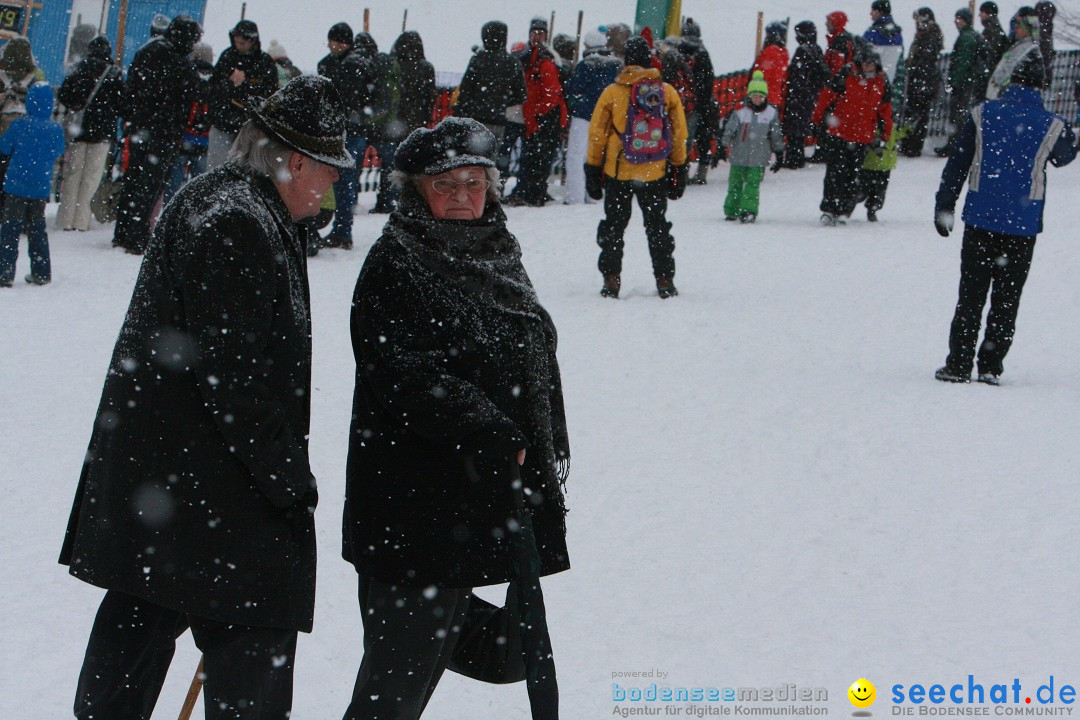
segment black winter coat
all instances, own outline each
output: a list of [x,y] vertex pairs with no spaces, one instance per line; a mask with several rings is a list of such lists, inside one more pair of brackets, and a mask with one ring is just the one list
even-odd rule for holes
[[710,55],[699,38],[684,36],[679,48],[691,68],[691,78],[698,121],[696,138],[699,148],[707,148],[710,141],[719,136],[719,111],[714,92],[715,77]]
[[123,591],[177,611],[226,623],[307,631],[312,627],[316,550],[312,512],[317,498],[308,460],[311,337],[305,248],[282,200],[268,178],[244,174],[229,163],[192,181],[167,207],[151,241],[111,361],[60,559],[76,577],[99,587]]
[[191,102],[195,99],[199,81],[193,62],[165,37],[157,37],[144,45],[135,55],[127,76],[126,93],[122,116],[134,129],[148,131],[152,137],[160,141],[179,143],[179,136],[187,118]]
[[[104,57],[93,52],[93,40],[90,54],[80,62],[61,84],[58,94],[59,101],[71,112],[85,109],[80,128],[73,130],[73,141],[96,143],[110,140],[116,135],[116,125],[124,92],[124,82],[122,73],[119,68],[115,67],[106,53]],[[106,73],[90,106],[86,104],[99,80]]]
[[[248,110],[257,108],[263,100],[278,90],[277,67],[273,59],[256,44],[250,53],[242,54],[233,47],[225,49],[219,57],[210,80],[208,100],[212,127],[231,133],[238,132],[242,125],[249,119]],[[245,80],[238,87],[228,78],[235,69],[245,72]]]
[[374,72],[372,61],[359,53],[354,48],[339,56],[329,54],[319,61],[317,68],[318,74],[330,79],[339,95],[346,113],[347,124],[351,133],[364,134],[364,126],[369,117],[366,108],[370,106]]
[[796,140],[813,135],[811,117],[822,87],[830,74],[824,60],[824,53],[816,43],[799,44],[787,69],[785,112],[783,120],[783,132],[786,137]]
[[432,121],[437,93],[434,66],[425,59],[423,47],[419,34],[414,31],[406,31],[395,42],[393,55],[398,66],[398,90],[400,99],[397,116],[404,133],[400,139],[404,138],[415,129],[428,126]]
[[939,58],[944,46],[943,35],[938,25],[930,20],[917,30],[906,64],[906,96],[908,105],[920,108],[928,107],[936,96],[943,81],[942,73],[939,67]]
[[526,97],[525,79],[521,63],[506,51],[506,25],[496,21],[485,24],[483,31],[484,48],[472,56],[459,87],[458,101],[454,108],[455,116],[471,118],[483,123],[501,125],[506,123],[505,111],[507,107],[523,103]]
[[[399,211],[392,214],[381,238],[373,245],[358,279],[352,307],[352,337],[357,369],[349,452],[342,554],[360,573],[391,582],[448,587],[471,587],[502,583],[512,578],[509,518],[514,506],[513,483],[521,478],[532,515],[544,575],[568,569],[563,498],[557,467],[569,457],[554,327],[538,301],[521,263],[517,241],[505,230],[505,217],[496,203],[476,222],[435,221],[414,189],[404,187]],[[457,260],[464,252],[490,246],[500,248],[494,260],[474,266]],[[526,461],[519,471],[514,455],[527,447]]]
[[984,25],[982,34],[987,46],[990,54],[988,67],[995,68],[1011,44],[1007,35],[1004,31],[997,17],[996,16],[988,18]]

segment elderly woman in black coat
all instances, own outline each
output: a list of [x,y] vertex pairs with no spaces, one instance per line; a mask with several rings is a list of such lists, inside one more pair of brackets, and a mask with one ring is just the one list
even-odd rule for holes
[[417,129],[399,147],[394,164],[402,201],[367,256],[354,293],[351,327],[357,370],[348,464],[343,554],[358,569],[365,651],[347,718],[418,718],[446,666],[453,668],[460,627],[467,622],[472,587],[509,582],[518,574],[521,523],[531,521],[540,576],[568,569],[563,490],[569,456],[554,327],[521,264],[521,252],[498,202],[494,136],[476,120],[449,117],[433,129]]

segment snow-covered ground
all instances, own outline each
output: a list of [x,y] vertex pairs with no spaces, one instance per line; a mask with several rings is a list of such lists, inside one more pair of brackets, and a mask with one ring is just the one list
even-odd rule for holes
[[[600,299],[594,228],[602,213],[597,205],[508,210],[538,292],[558,324],[573,457],[569,486],[571,570],[544,583],[566,718],[611,717],[613,672],[659,670],[669,686],[824,687],[833,717],[852,712],[844,692],[860,676],[878,685],[875,715],[888,716],[891,685],[966,683],[969,674],[987,687],[1019,678],[1028,694],[1053,675],[1057,686],[1080,683],[1077,568],[1080,461],[1079,249],[1072,203],[1080,194],[1080,165],[1050,171],[1048,209],[1002,387],[944,385],[931,377],[944,358],[958,278],[960,236],[938,238],[930,214],[942,161],[927,158],[901,161],[877,225],[866,223],[861,208],[847,227],[823,228],[817,222],[823,168],[766,175],[759,223],[745,226],[721,221],[725,166],[672,206],[680,296],[663,302],[655,296],[638,210],[629,229],[622,300]],[[0,459],[0,718],[68,717],[78,670],[101,591],[69,578],[56,560],[109,356],[140,261],[110,248],[111,227],[84,233],[51,232],[54,283],[42,288],[24,285],[25,244],[15,289],[0,292]],[[320,559],[315,631],[299,640],[294,718],[338,718],[347,703],[362,650],[354,571],[338,555],[353,368],[348,331],[349,302],[356,274],[385,217],[360,215],[353,251],[325,251],[309,263],[315,332],[312,459],[323,497],[317,513]],[[528,718],[525,686],[488,686],[447,674],[424,719]],[[183,637],[155,718],[175,717],[199,656],[187,636]],[[657,679],[616,680],[641,687]]]

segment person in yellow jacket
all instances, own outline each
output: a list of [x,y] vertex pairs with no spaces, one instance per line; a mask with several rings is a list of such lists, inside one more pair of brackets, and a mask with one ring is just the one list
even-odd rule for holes
[[678,294],[674,284],[674,239],[670,233],[672,225],[666,218],[667,200],[681,198],[686,186],[687,128],[683,107],[676,88],[660,80],[660,70],[653,68],[651,51],[643,37],[633,37],[627,43],[625,60],[626,66],[616,80],[603,91],[592,114],[585,168],[587,193],[595,200],[604,199],[605,218],[598,225],[597,242],[601,249],[598,265],[604,280],[601,296],[617,298],[621,284],[621,271],[624,243],[623,236],[631,215],[632,202],[635,195],[641,208],[658,292],[661,298],[668,298]]

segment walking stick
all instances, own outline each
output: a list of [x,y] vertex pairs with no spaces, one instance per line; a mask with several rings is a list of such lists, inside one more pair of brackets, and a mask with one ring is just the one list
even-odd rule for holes
[[195,674],[193,678],[179,715],[178,720],[190,720],[191,715],[203,685],[204,675],[204,658],[200,656],[200,660]]

